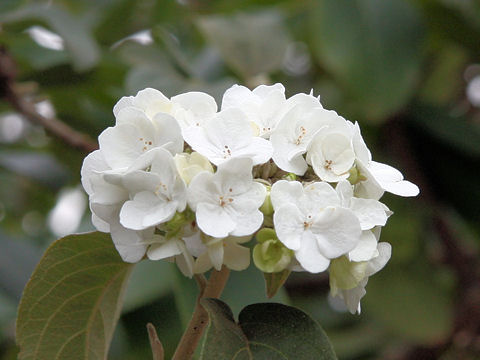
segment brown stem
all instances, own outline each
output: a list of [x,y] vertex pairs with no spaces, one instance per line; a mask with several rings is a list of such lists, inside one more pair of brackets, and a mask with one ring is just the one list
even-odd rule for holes
[[227,282],[229,274],[229,269],[224,266],[220,271],[213,270],[213,271],[202,292],[202,282],[196,277],[198,284],[199,282],[200,292],[196,302],[195,308],[191,319],[178,345],[172,360],[186,360],[191,359],[202,336],[204,330],[208,322],[208,315],[205,309],[201,306],[200,301],[203,298],[218,298],[221,294]]
[[15,86],[16,68],[13,60],[4,48],[0,48],[0,97],[3,97],[19,114],[23,115],[26,119],[35,124],[42,126],[50,134],[60,139],[68,145],[88,153],[98,149],[97,144],[86,135],[75,130],[57,118],[47,118],[38,113],[35,108],[34,104],[26,100],[16,91]]
[[148,323],[147,325],[147,329],[149,337],[151,347],[152,351],[153,360],[164,360],[164,350],[162,344],[158,338],[155,328],[152,323]]

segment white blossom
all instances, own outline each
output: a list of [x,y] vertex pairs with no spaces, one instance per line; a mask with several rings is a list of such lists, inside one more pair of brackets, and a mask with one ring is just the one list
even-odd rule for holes
[[234,158],[219,165],[215,174],[205,171],[195,176],[188,187],[188,203],[191,209],[196,212],[196,218],[198,226],[205,234],[218,238],[223,238],[230,235],[237,236],[244,236],[252,234],[260,227],[263,221],[263,215],[258,209],[263,204],[266,194],[265,186],[252,180],[252,161],[247,158]]
[[113,110],[115,116],[117,117],[121,110],[125,108],[135,108],[145,113],[148,118],[153,120],[157,114],[162,113],[170,115],[174,117],[182,129],[192,126],[200,126],[204,120],[214,115],[217,111],[217,105],[213,97],[205,93],[199,92],[189,92],[175,96],[169,99],[157,89],[147,88],[138,92],[136,96],[123,97],[118,101]]
[[278,124],[277,127],[270,137],[273,147],[273,153],[272,157],[277,166],[285,171],[294,173],[298,175],[303,175],[308,167],[307,163],[302,155],[306,153],[311,141],[320,129],[325,125],[324,121],[325,110],[319,106],[312,108],[311,103],[306,102],[297,104],[284,115]]
[[222,110],[230,108],[239,108],[245,113],[249,121],[254,124],[259,136],[268,138],[277,125],[280,119],[281,112],[286,102],[285,93],[285,89],[282,84],[278,83],[270,86],[261,85],[252,90],[240,85],[234,85],[225,91],[222,102]]
[[351,209],[357,217],[360,223],[362,230],[369,230],[376,226],[384,226],[388,218],[391,213],[387,207],[379,201],[372,199],[358,198],[354,196],[353,186],[347,181],[343,180],[338,183],[335,190],[341,200],[341,204],[343,207]]
[[341,202],[336,192],[329,184],[322,182],[316,182],[309,185],[304,188],[301,183],[295,181],[289,182],[282,179],[273,185],[271,191],[271,199],[275,210],[274,217],[274,224],[278,238],[286,247],[294,251],[296,258],[304,269],[314,273],[323,271],[328,267],[330,260],[347,253],[356,247],[360,240],[361,230],[359,221],[353,212],[349,209],[341,207]]
[[185,182],[188,185],[191,181],[195,175],[202,171],[214,172],[212,165],[206,158],[197,152],[193,152],[190,154],[186,153],[176,154],[174,158],[175,163],[178,171],[181,177]]
[[125,202],[120,212],[120,223],[127,228],[135,230],[142,230],[150,227],[155,226],[170,220],[177,211],[182,212],[186,206],[186,185],[179,175],[176,168],[172,155],[167,151],[161,148],[154,150],[153,158],[151,163],[149,172],[140,170],[130,171],[123,176],[121,180],[126,189],[128,189],[131,199]]
[[236,108],[229,108],[220,112],[214,117],[206,120],[202,127],[197,127],[193,126],[185,129],[183,133],[185,141],[196,151],[208,158],[213,164],[218,165],[230,159],[239,157],[252,159],[254,165],[265,163],[272,157],[272,147],[269,141],[254,135],[250,122],[246,119],[246,115],[240,110]]
[[308,147],[307,158],[307,163],[311,164],[315,173],[321,180],[329,182],[337,182],[348,178],[350,170],[354,164],[356,158],[353,143],[353,129],[354,125],[346,120],[335,112],[330,110],[324,110],[322,122],[323,126],[314,137]]
[[346,262],[335,272],[330,271],[330,280],[331,294],[333,297],[337,296],[343,300],[349,311],[353,314],[357,311],[360,315],[361,310],[360,301],[366,293],[365,289],[369,277],[381,270],[387,263],[391,256],[391,244],[384,242],[380,242],[377,247],[378,255],[367,262]]
[[400,171],[388,165],[372,161],[370,161],[367,165],[357,159],[357,168],[362,176],[366,178],[366,179],[358,183],[355,188],[355,195],[364,198],[378,199],[382,197],[385,191],[401,196],[410,197],[419,195],[419,188],[414,184],[404,179],[404,178]]
[[87,156],[84,161],[81,172],[81,176],[82,184],[90,199],[90,208],[92,212],[92,223],[100,232],[110,232],[116,248],[124,261],[129,262],[138,262],[144,256],[147,247],[142,241],[149,237],[151,231],[153,235],[153,229],[148,229],[142,232],[128,229],[121,225],[119,221],[119,215],[121,207],[125,201],[129,198],[128,191],[120,186],[108,183],[104,180],[103,173],[111,170],[104,158],[100,150],[96,150]]
[[127,107],[120,110],[117,115],[117,124],[113,127],[109,127],[100,134],[99,139],[99,143],[100,149],[107,164],[113,169],[126,169],[133,165],[141,155],[155,148],[162,147],[170,151],[173,155],[183,151],[183,140],[179,125],[173,117],[167,114],[161,113],[156,114],[151,120],[141,111],[132,107]]

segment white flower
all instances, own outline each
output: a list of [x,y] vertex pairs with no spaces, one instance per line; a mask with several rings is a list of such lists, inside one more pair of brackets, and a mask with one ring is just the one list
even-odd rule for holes
[[179,125],[173,117],[167,114],[161,113],[156,114],[151,120],[141,111],[132,107],[125,107],[117,113],[117,124],[113,127],[109,127],[100,134],[99,139],[99,146],[106,162],[112,169],[126,169],[135,163],[136,160],[143,154],[158,147],[163,147],[173,154],[183,151],[183,140]]
[[244,113],[240,110],[235,108],[230,108],[220,112],[214,117],[206,120],[202,127],[197,127],[193,126],[185,129],[183,133],[185,141],[196,151],[208,158],[213,164],[218,165],[226,161],[231,158],[243,157],[252,159],[254,165],[265,163],[271,158],[272,152],[272,147],[269,141],[259,137],[254,136],[252,128]]
[[341,201],[341,206],[351,209],[357,217],[360,223],[362,230],[369,230],[377,226],[384,226],[391,213],[387,207],[379,201],[372,199],[358,198],[354,196],[353,186],[348,181],[344,180],[337,183],[336,189],[335,189]]
[[360,301],[366,293],[365,287],[368,281],[368,278],[382,269],[391,257],[391,244],[384,242],[380,242],[377,247],[378,255],[367,262],[348,262],[345,258],[337,259],[339,263],[335,264],[334,268],[330,268],[330,278],[331,296],[337,296],[343,300],[349,311],[353,314],[357,311],[360,315],[361,310]]
[[138,170],[128,172],[122,176],[121,180],[124,186],[129,192],[132,199],[125,202],[120,212],[120,223],[127,228],[134,230],[141,230],[164,223],[172,218],[177,211],[182,212],[186,206],[186,185],[179,175],[176,168],[172,155],[167,151],[160,148],[154,150],[149,172]]
[[304,269],[310,272],[315,273],[323,271],[328,267],[330,260],[347,253],[356,247],[360,240],[361,232],[359,221],[351,210],[341,207],[341,202],[336,192],[329,184],[322,182],[317,182],[304,187],[297,181],[290,182],[282,180],[273,185],[271,191],[271,198],[274,209],[274,223],[276,232],[279,239],[286,247],[294,251],[296,258]]
[[121,110],[128,107],[132,107],[140,110],[145,113],[149,119],[153,119],[159,113],[164,113],[173,116],[178,122],[182,129],[186,128],[190,126],[199,125],[206,119],[214,115],[217,111],[217,105],[213,97],[205,93],[199,92],[189,92],[172,97],[170,100],[157,89],[147,88],[138,92],[136,96],[122,97],[112,110],[117,117]]
[[329,182],[337,182],[344,179],[348,179],[349,171],[353,165],[356,158],[352,141],[354,125],[350,123],[333,111],[325,110],[323,116],[323,122],[324,126],[318,131],[308,147],[307,158],[307,163],[311,164],[314,171],[321,180]]
[[178,171],[180,175],[187,185],[189,184],[195,175],[202,171],[207,171],[213,173],[214,171],[212,166],[208,159],[203,156],[197,152],[193,152],[190,154],[186,153],[176,154],[174,158],[175,163]]
[[370,161],[367,165],[357,159],[357,168],[362,176],[366,178],[355,186],[355,195],[361,197],[375,199],[380,199],[383,195],[385,191],[401,196],[408,197],[417,196],[419,193],[419,188],[414,184],[404,179],[404,178],[400,171],[388,165],[372,161]]
[[419,188],[414,184],[405,180],[401,172],[391,166],[373,161],[371,154],[366,145],[361,135],[359,125],[355,123],[353,139],[353,144],[356,155],[356,165],[359,172],[366,179],[355,185],[355,192],[356,196],[378,200],[382,197],[385,191],[392,193],[396,195],[408,197],[419,195]]
[[197,234],[184,240],[189,251],[196,257],[194,268],[194,273],[204,273],[213,267],[217,270],[221,270],[222,265],[226,265],[229,269],[237,271],[245,270],[250,265],[250,252],[249,248],[238,245],[247,242],[251,239],[251,236],[239,237],[229,236],[225,238],[216,238],[208,236],[204,234]]
[[81,172],[82,180],[82,184],[90,199],[90,208],[92,212],[92,223],[100,232],[110,232],[116,248],[124,261],[129,262],[139,262],[145,254],[147,246],[142,242],[153,235],[153,228],[142,231],[136,231],[127,229],[119,223],[119,215],[121,207],[129,197],[128,191],[120,186],[108,183],[104,179],[103,173],[111,171],[100,150],[96,150],[87,156],[84,161]]
[[308,166],[303,156],[306,152],[310,142],[316,134],[324,125],[324,121],[325,110],[320,107],[312,108],[311,103],[307,102],[297,104],[283,116],[274,132],[269,136],[273,146],[273,154],[272,158],[278,167],[285,171],[294,173],[298,175],[303,175],[307,169]]
[[246,115],[249,121],[255,124],[258,131],[259,136],[267,138],[276,127],[280,119],[280,113],[286,101],[285,94],[285,90],[282,84],[278,83],[270,86],[262,85],[255,88],[253,91],[243,86],[235,85],[225,91],[222,102],[222,110],[230,108],[240,108]]
[[207,171],[199,173],[191,182],[188,189],[188,203],[191,209],[196,212],[196,218],[198,226],[204,233],[213,237],[222,238],[229,236],[244,236],[253,234],[261,225],[263,221],[263,215],[258,209],[263,204],[266,194],[266,187],[252,180],[252,160],[245,158],[234,158],[218,166],[217,172],[213,174]]

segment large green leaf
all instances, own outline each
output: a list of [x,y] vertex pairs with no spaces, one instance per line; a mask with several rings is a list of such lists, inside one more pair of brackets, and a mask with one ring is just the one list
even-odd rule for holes
[[310,13],[311,36],[316,56],[322,66],[332,73],[338,82],[343,85],[351,106],[363,113],[366,118],[377,121],[384,118],[401,107],[411,96],[417,81],[421,63],[421,48],[424,37],[423,27],[420,18],[413,7],[408,2],[400,0],[321,0],[312,2],[313,9]]
[[0,15],[0,22],[8,23],[33,19],[37,19],[45,23],[55,32],[63,38],[66,47],[70,54],[72,63],[75,69],[79,71],[84,71],[89,69],[95,65],[99,59],[100,53],[98,46],[82,22],[60,7],[56,5],[45,6],[44,4],[29,4],[17,10]]
[[105,359],[119,315],[126,283],[134,265],[123,262],[114,247],[109,235],[97,232],[78,235],[71,235],[56,241],[48,249],[38,265],[25,289],[19,308],[17,323],[17,342],[20,348],[19,360],[33,359],[37,360],[68,359],[78,358],[87,359]]
[[336,359],[333,349],[326,335],[321,327],[305,313],[293,307],[274,303],[264,303],[249,305],[240,312],[238,324],[234,320],[232,312],[226,304],[217,299],[205,299],[201,301],[209,314],[210,322],[202,351],[201,359],[216,360],[225,360],[230,359],[241,360],[254,359],[283,360],[287,359],[304,360],[316,359],[320,360]]

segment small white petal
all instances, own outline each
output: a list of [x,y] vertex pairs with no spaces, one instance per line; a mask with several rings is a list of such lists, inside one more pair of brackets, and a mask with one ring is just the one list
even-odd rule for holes
[[241,271],[247,269],[250,264],[250,249],[246,247],[238,245],[236,242],[230,241],[229,242],[227,238],[225,241],[224,255],[223,262],[229,269],[237,271]]
[[223,263],[224,255],[224,245],[223,241],[219,241],[209,246],[208,247],[208,255],[213,266],[217,271],[220,271],[222,267]]
[[328,207],[315,217],[311,226],[312,233],[316,236],[319,248],[323,255],[330,259],[336,258],[354,249],[360,240],[361,232],[359,221],[352,211],[344,208],[334,207]]
[[318,273],[326,270],[330,264],[330,260],[324,257],[322,253],[317,246],[317,242],[314,236],[309,232],[305,232],[304,236],[302,238],[302,247],[294,252],[297,259],[305,270],[312,273]]
[[391,257],[392,248],[390,244],[385,242],[379,242],[377,248],[379,254],[378,256],[369,261],[368,268],[367,266],[366,276],[370,276],[376,273],[382,269],[387,263]]
[[235,229],[237,225],[222,207],[207,203],[198,203],[196,210],[196,218],[198,226],[205,234],[218,238],[222,238],[227,236]]
[[270,197],[274,208],[276,210],[285,204],[300,205],[300,200],[303,196],[304,192],[303,187],[301,183],[297,181],[291,181],[281,180],[274,183],[271,189]]
[[183,253],[178,245],[179,240],[173,238],[165,242],[159,243],[155,243],[150,246],[147,252],[147,255],[150,260],[158,260],[168,258]]
[[274,211],[274,222],[277,235],[280,241],[288,248],[294,250],[298,250],[303,246],[302,241],[302,234],[304,231],[304,216],[296,206],[292,204],[285,204]]
[[105,171],[110,169],[105,160],[101,151],[99,150],[95,150],[86,157],[83,162],[81,170],[81,181],[84,188],[88,195],[92,195],[93,191],[91,186],[90,179],[94,172],[100,172]]
[[365,199],[352,197],[350,207],[355,214],[359,220],[362,230],[366,230],[371,229],[376,226],[384,226],[388,218],[387,214],[383,205],[383,204],[376,200],[370,199]]
[[143,191],[136,194],[133,200],[125,202],[120,212],[120,223],[127,228],[135,230],[141,230],[167,221],[171,219],[175,213],[178,205],[177,201],[166,201],[160,198],[153,193],[148,191]]
[[358,262],[363,261],[368,261],[377,255],[377,240],[374,234],[370,231],[363,231],[361,237],[360,241],[356,247],[351,251],[349,252],[348,256],[350,261]]

